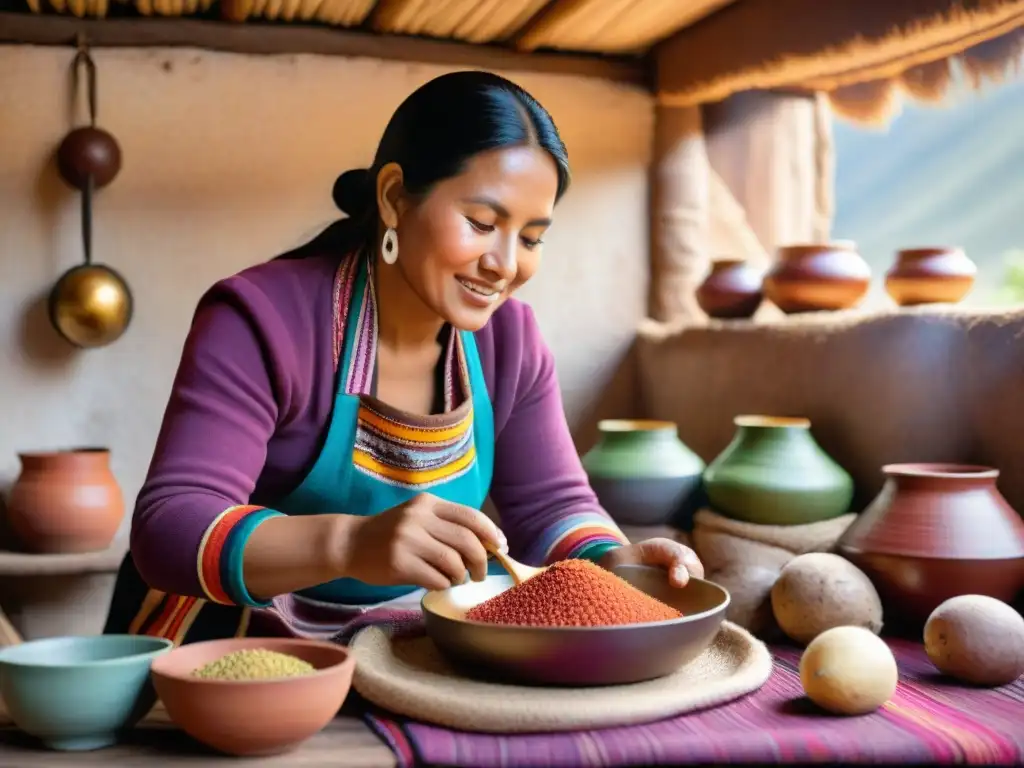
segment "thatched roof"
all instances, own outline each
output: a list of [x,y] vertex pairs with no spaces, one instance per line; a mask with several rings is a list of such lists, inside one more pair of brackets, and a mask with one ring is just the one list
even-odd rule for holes
[[[424,55],[423,39],[446,41],[453,60],[465,64],[471,48],[492,57],[480,64],[505,61],[511,69],[533,57],[563,63],[554,70],[587,72],[583,62],[593,62],[593,74],[633,79],[645,69],[656,73],[649,83],[663,105],[685,106],[719,100],[735,92],[751,89],[791,88],[835,92],[837,105],[888,98],[895,84],[907,96],[929,98],[940,88],[955,56],[976,76],[1004,73],[1020,54],[1018,31],[1024,28],[1024,0],[646,0],[0,0],[0,26],[0,42],[47,42],[42,31],[29,40],[4,31],[16,14],[32,14],[39,23],[58,17],[107,19],[90,25],[92,45],[104,45],[104,30],[120,25],[110,44],[161,44],[157,25],[181,24],[182,16],[200,20],[167,36],[172,44],[185,44],[193,29],[216,27],[200,36],[199,47],[239,49],[237,27],[255,28],[264,36],[271,30],[303,30],[307,41],[312,26],[354,43],[349,47],[316,42],[314,51],[366,55],[366,51],[418,41],[422,46],[400,59]],[[140,17],[152,26],[139,33]],[[273,52],[264,41],[256,52]]]
[[104,17],[117,13],[119,4],[133,6],[140,15],[172,17],[201,15],[213,10],[224,19],[241,22],[261,20],[287,24],[318,23],[347,29],[362,28],[385,34],[426,36],[477,44],[503,44],[524,52],[542,48],[606,54],[642,54],[659,42],[726,5],[734,0],[513,0],[25,0],[21,4],[38,13],[48,10],[84,17]]
[[897,76],[865,81],[840,87],[829,91],[828,96],[834,112],[856,122],[883,125],[897,112],[905,99],[934,104],[943,102],[950,88],[958,78],[968,88],[979,89],[989,83],[997,83],[1019,73],[1024,63],[1024,26],[1014,31],[967,49],[957,55],[914,66],[904,70]]

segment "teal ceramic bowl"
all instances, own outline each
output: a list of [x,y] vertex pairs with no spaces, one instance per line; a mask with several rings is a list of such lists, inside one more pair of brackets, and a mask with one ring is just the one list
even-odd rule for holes
[[116,743],[123,732],[133,727],[154,705],[156,697],[150,681],[150,665],[154,658],[173,648],[172,641],[153,637],[123,635],[44,638],[0,650],[0,694],[15,725],[52,749],[70,751],[99,749]]

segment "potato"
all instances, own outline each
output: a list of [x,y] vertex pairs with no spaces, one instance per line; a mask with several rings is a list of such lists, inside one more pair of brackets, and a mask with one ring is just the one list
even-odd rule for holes
[[808,553],[792,559],[782,570],[771,591],[771,605],[779,626],[785,634],[798,643],[807,644],[824,631],[840,626],[860,626],[878,635],[882,627],[882,606],[878,593],[866,575],[851,563],[838,555],[827,553]]
[[887,702],[894,694],[898,683],[898,670],[893,654],[883,640],[863,627],[843,626],[830,629],[817,636],[807,647],[801,657],[799,668],[801,683],[807,696],[817,705],[830,712],[843,715],[861,715],[874,711]]
[[730,603],[727,609],[726,618],[762,638],[771,637],[779,633],[771,608],[770,592],[779,575],[779,571],[754,565],[736,565],[738,566],[717,571],[709,575],[709,579],[728,590],[730,594]]
[[1024,673],[1024,618],[1010,606],[994,598],[978,595],[963,595],[946,600],[932,612],[924,627],[924,644],[928,657],[940,672],[962,681],[978,685],[994,687],[1011,683]]

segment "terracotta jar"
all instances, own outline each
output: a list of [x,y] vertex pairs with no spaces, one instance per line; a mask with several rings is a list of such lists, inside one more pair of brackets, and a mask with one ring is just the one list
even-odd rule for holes
[[717,259],[712,264],[710,272],[694,294],[699,306],[709,317],[721,319],[738,319],[749,318],[756,312],[763,300],[762,284],[763,280],[763,273],[742,259]]
[[603,508],[618,522],[625,525],[649,526],[669,523],[686,524],[685,518],[692,516],[705,463],[679,439],[676,424],[663,420],[616,420],[599,421],[600,441],[581,459],[589,481]]
[[19,454],[22,470],[10,493],[8,518],[12,531],[26,550],[38,553],[76,553],[103,550],[111,544],[124,515],[124,505],[121,491],[111,470],[109,450],[88,448],[46,453],[31,453]]
[[998,470],[981,466],[931,463],[927,464],[896,464],[882,467],[887,479],[880,493],[837,542],[838,552],[862,569],[872,579],[885,605],[887,624],[892,616],[914,624],[923,623],[931,612],[946,599],[963,594],[987,595],[1011,603],[1024,585],[1024,523],[997,489]]
[[852,477],[818,445],[811,432],[811,422],[806,418],[741,415],[734,419],[736,431],[732,440],[719,456],[710,463],[704,473],[704,485],[712,510],[736,520],[763,525],[800,525],[832,519],[848,512],[853,495]]
[[854,242],[838,241],[831,243],[782,246],[777,251],[777,260],[764,278],[764,295],[786,314],[813,311],[849,309],[859,304],[869,289],[871,274],[870,268],[857,251]]
[[975,282],[977,267],[967,256],[962,249],[942,247],[905,249],[898,251],[896,261],[887,273],[885,283],[887,292],[899,306],[910,306],[931,303],[958,303],[969,293]]

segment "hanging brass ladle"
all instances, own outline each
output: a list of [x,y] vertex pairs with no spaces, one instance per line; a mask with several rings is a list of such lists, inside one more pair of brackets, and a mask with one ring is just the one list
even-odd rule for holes
[[92,198],[96,190],[110,183],[120,170],[121,158],[119,145],[109,133],[96,127],[96,66],[81,42],[73,64],[77,82],[78,66],[84,66],[86,72],[90,125],[73,129],[65,138],[57,151],[58,170],[66,182],[81,192],[81,214],[84,256],[84,263],[65,272],[53,287],[49,297],[49,314],[51,323],[60,335],[76,347],[93,348],[108,345],[122,336],[129,326],[133,311],[133,298],[127,283],[119,273],[110,267],[92,262]]

